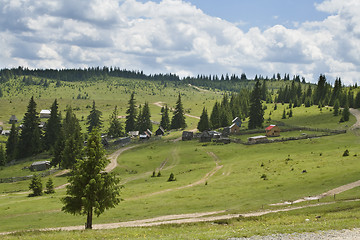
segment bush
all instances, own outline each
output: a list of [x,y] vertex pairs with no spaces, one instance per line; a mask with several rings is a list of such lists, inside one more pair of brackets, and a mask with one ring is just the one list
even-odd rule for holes
[[266,174],[262,174],[260,178],[264,180],[268,180],[267,175]]
[[169,177],[168,182],[172,181],[176,181],[176,179],[173,173],[171,173]]
[[350,150],[346,149],[343,154],[343,157],[348,156],[349,156],[349,151]]

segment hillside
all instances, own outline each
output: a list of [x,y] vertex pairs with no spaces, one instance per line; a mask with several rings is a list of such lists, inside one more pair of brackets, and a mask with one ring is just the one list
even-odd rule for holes
[[[281,129],[295,129],[281,134],[281,138],[296,137],[315,134],[314,138],[265,144],[245,145],[248,137],[266,133],[246,133],[248,118],[243,121],[243,135],[230,137],[235,141],[229,144],[201,143],[196,139],[184,142],[173,140],[180,136],[181,131],[173,131],[164,138],[143,143],[136,141],[131,142],[132,149],[122,152],[117,159],[117,165],[113,170],[121,179],[124,186],[121,196],[124,200],[115,208],[94,219],[94,224],[129,224],[132,228],[96,231],[100,238],[115,238],[120,235],[130,238],[168,239],[181,238],[193,238],[206,239],[238,237],[282,232],[309,231],[358,227],[357,219],[360,215],[358,198],[359,187],[327,197],[292,204],[291,207],[305,207],[290,212],[276,213],[277,209],[286,209],[288,206],[271,206],[277,203],[291,202],[310,196],[316,196],[343,185],[358,181],[360,146],[359,129],[350,127],[357,122],[353,114],[349,121],[340,123],[340,116],[333,116],[333,107],[304,106],[292,108],[293,117],[282,119],[283,110],[289,111],[288,104],[278,103],[276,111],[274,102],[265,104],[264,125],[279,124]],[[173,108],[180,91],[186,112],[187,130],[195,129],[203,108],[211,109],[216,101],[221,101],[224,91],[168,81],[163,82],[144,79],[128,79],[115,77],[87,82],[66,82],[48,79],[48,86],[34,85],[24,86],[21,79],[12,79],[2,84],[3,96],[0,100],[0,120],[5,128],[9,129],[8,118],[14,113],[20,120],[24,114],[29,98],[34,95],[39,109],[48,109],[55,98],[59,101],[60,111],[64,111],[66,105],[71,105],[80,121],[84,132],[86,119],[93,99],[103,114],[104,130],[108,125],[108,119],[115,105],[119,107],[120,115],[124,116],[131,93],[135,90],[137,105],[149,101],[153,121],[159,122],[161,118],[159,103],[166,103]],[[83,226],[84,218],[63,213],[60,199],[65,196],[65,188],[59,188],[54,195],[28,198],[29,180],[12,183],[0,183],[0,232],[31,230],[75,226]],[[0,168],[0,178],[17,177],[32,174],[29,169],[23,169],[36,159],[50,159],[49,155],[45,153],[21,161],[14,165]],[[49,232],[35,233],[20,233],[22,238],[93,238],[88,232]],[[140,228],[135,226],[150,226],[149,222],[178,223],[182,219],[191,222],[211,221],[208,223],[200,223]],[[348,133],[321,137],[316,129],[347,130]],[[51,174],[56,187],[66,184],[66,174]],[[176,182],[166,182],[171,172],[176,176]],[[265,211],[271,213],[263,216],[246,214]],[[299,126],[308,127],[313,130],[295,130]],[[351,152],[349,156],[343,157],[344,150]],[[153,172],[162,174],[158,177],[151,177]],[[41,82],[41,78],[33,76],[33,80]],[[20,235],[4,236],[10,239]],[[109,154],[117,149],[108,149]],[[44,184],[49,177],[43,177]]]

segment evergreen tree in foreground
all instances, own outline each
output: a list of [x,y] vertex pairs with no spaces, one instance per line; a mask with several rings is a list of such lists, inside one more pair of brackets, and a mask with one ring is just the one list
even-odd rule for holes
[[206,130],[209,130],[210,128],[209,120],[207,111],[205,107],[203,109],[202,115],[201,113],[200,119],[198,123],[198,126],[197,127],[200,132],[202,132]]
[[51,107],[51,114],[49,119],[47,123],[47,126],[45,131],[44,140],[45,149],[48,150],[54,148],[56,142],[59,136],[60,131],[61,127],[61,118],[60,114],[58,110],[58,104],[56,99],[55,99]]
[[259,81],[257,81],[251,95],[250,104],[249,121],[248,128],[250,129],[261,128],[264,121],[264,112],[261,101],[261,91],[260,86],[261,88]]
[[120,137],[124,135],[123,132],[123,128],[121,123],[118,118],[118,115],[117,106],[115,106],[114,110],[111,116],[110,117],[110,126],[108,130],[108,136],[110,136],[114,138],[116,138]]
[[67,188],[67,196],[61,200],[64,204],[62,210],[68,213],[74,214],[87,215],[86,229],[92,229],[93,212],[98,216],[104,212],[107,209],[115,207],[120,201],[119,197],[120,193],[119,179],[112,173],[108,173],[104,171],[106,166],[109,162],[105,155],[105,152],[102,145],[100,135],[96,127],[90,134],[85,151],[87,156],[83,159],[79,159],[72,171]]
[[162,126],[164,130],[170,130],[170,123],[169,114],[169,110],[167,105],[164,105],[166,106],[162,108],[162,116],[160,124],[160,126]]
[[342,116],[340,120],[340,122],[344,122],[349,121],[350,115],[350,113],[349,108],[347,103],[342,112]]
[[7,161],[9,162],[17,157],[18,143],[19,140],[18,131],[15,125],[15,123],[13,123],[10,132],[10,134],[7,141],[6,145],[6,149]]
[[43,192],[42,193],[43,189],[41,178],[40,176],[35,174],[32,179],[29,186],[29,189],[33,191],[33,193],[28,196],[41,196]]
[[27,110],[24,117],[22,130],[20,134],[19,141],[19,152],[18,152],[20,157],[27,157],[42,152],[41,131],[39,127],[40,119],[36,110],[36,104],[33,97],[31,97]]
[[127,116],[126,115],[125,128],[125,132],[127,133],[130,131],[135,131],[136,129],[136,117],[137,113],[136,108],[136,102],[134,97],[135,93],[133,92],[131,95],[131,97],[128,103],[129,105],[129,106],[126,112]]
[[171,129],[183,129],[186,127],[185,116],[184,110],[183,107],[181,100],[181,96],[179,93],[178,101],[177,99],[176,106],[174,112],[174,114],[172,118],[171,125]]
[[87,128],[89,133],[91,132],[94,127],[95,129],[95,127],[100,129],[102,127],[102,123],[101,116],[102,115],[101,111],[97,110],[96,108],[95,101],[93,101],[92,110],[91,109],[89,116],[88,114],[87,120],[88,128]]

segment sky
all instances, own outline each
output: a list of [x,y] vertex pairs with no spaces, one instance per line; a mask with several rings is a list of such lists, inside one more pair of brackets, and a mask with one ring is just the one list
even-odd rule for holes
[[83,68],[101,66],[114,66],[130,70],[142,70],[146,73],[175,73],[181,76],[235,74],[247,73],[248,78],[253,78],[255,74],[272,77],[274,73],[301,75],[311,82],[316,82],[320,74],[325,74],[329,82],[333,82],[339,76],[345,84],[353,84],[359,82],[360,70],[360,5],[359,0],[232,0],[79,0],[0,0],[0,68],[9,68],[21,66],[32,68]]

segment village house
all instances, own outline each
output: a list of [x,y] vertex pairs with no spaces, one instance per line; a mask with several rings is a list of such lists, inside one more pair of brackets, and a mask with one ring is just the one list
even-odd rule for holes
[[191,140],[193,139],[194,133],[190,131],[183,131],[182,136],[182,141]]
[[278,126],[274,125],[272,125],[268,126],[265,130],[266,130],[266,136],[269,137],[276,137],[280,136],[280,128]]
[[155,134],[157,136],[163,136],[165,133],[164,129],[160,126],[156,131]]
[[146,140],[150,139],[151,135],[147,132],[149,131],[145,131],[145,132],[139,135],[139,139],[142,140]]
[[40,113],[40,118],[50,118],[51,114],[51,111],[49,110],[41,110]]
[[38,161],[33,163],[32,163],[30,167],[28,168],[32,171],[43,171],[48,169],[51,168],[50,161]]
[[233,123],[229,128],[229,132],[232,134],[235,134],[239,132],[240,130],[240,128],[238,124],[237,123]]
[[18,121],[17,117],[14,115],[12,115],[9,120],[9,122],[10,124],[15,123],[19,122]]
[[211,136],[209,132],[210,131],[205,131],[201,133],[200,138],[200,142],[211,142],[212,137]]
[[268,140],[266,136],[256,136],[252,137],[249,137],[248,140],[249,143],[256,143],[267,142]]
[[138,137],[139,135],[139,131],[129,131],[128,134],[131,138]]

